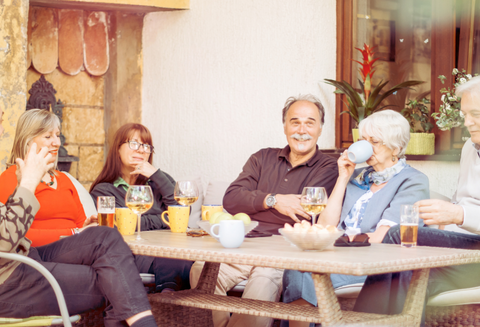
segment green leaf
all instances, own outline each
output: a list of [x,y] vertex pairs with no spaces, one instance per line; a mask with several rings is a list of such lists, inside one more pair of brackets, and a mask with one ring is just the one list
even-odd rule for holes
[[[399,84],[382,94],[377,97],[376,96],[375,102],[372,107],[375,108],[386,98],[396,92],[402,89],[406,88],[410,89],[410,87],[424,83],[423,81],[417,81],[413,80],[411,81],[407,81]],[[378,111],[376,110],[374,109],[374,111]]]
[[358,121],[356,122],[360,123],[365,117],[366,119],[365,112],[365,107],[361,106],[363,107],[359,107],[357,108],[358,114]]
[[[363,106],[363,102],[361,98],[358,93],[351,85],[344,81],[340,82],[335,80],[325,79],[325,83],[329,84],[337,88],[341,93],[345,94],[347,99],[348,103],[347,105],[351,113],[350,114],[354,120],[358,122],[358,116],[357,107]],[[336,92],[337,94],[340,92]]]

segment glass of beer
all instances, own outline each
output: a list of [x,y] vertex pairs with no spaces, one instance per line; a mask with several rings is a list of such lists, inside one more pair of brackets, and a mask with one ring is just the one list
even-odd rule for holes
[[316,216],[324,210],[327,204],[327,193],[324,187],[305,187],[303,190],[300,201],[301,206],[308,214],[312,215],[312,226],[315,222]]
[[141,214],[146,212],[153,206],[154,200],[152,190],[150,186],[146,185],[131,185],[128,189],[125,198],[125,202],[127,207],[137,215],[137,233],[136,240],[141,240],[142,239],[140,235],[141,227]]
[[415,247],[417,243],[418,228],[419,216],[419,211],[418,206],[410,205],[401,205],[400,222],[401,246],[404,247]]
[[199,196],[199,192],[195,181],[187,180],[177,181],[174,190],[174,198],[180,205],[185,206],[189,206],[196,202]]
[[97,199],[98,221],[99,226],[107,226],[112,228],[114,227],[115,205],[115,197],[111,196],[99,196]]

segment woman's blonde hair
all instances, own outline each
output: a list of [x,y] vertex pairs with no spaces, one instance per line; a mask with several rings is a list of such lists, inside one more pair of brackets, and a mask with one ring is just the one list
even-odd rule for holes
[[[17,158],[24,159],[28,151],[29,145],[34,138],[50,131],[56,127],[60,129],[60,120],[55,114],[47,110],[41,109],[31,109],[22,114],[19,119],[17,124],[14,142],[9,160],[7,164],[9,166],[14,165]],[[58,155],[53,169],[54,171],[57,167]]]

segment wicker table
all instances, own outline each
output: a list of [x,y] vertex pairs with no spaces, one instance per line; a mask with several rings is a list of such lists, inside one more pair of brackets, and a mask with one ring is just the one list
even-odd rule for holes
[[[225,249],[216,240],[209,236],[197,238],[165,231],[152,231],[142,233],[143,241],[136,241],[134,236],[126,236],[125,240],[135,254],[200,261],[207,261],[196,289],[180,292],[156,294],[149,300],[163,309],[162,318],[173,321],[163,323],[167,326],[185,325],[194,326],[212,326],[210,311],[198,309],[215,310],[270,317],[279,319],[315,322],[327,326],[339,325],[344,326],[412,326],[419,325],[421,317],[430,268],[480,262],[480,251],[426,247],[402,248],[398,245],[374,244],[369,247],[345,248],[333,247],[321,252],[304,252],[291,245],[280,236],[248,239],[237,249]],[[220,263],[242,264],[312,272],[313,278],[318,299],[318,308],[214,295],[215,284]],[[357,275],[366,275],[400,271],[414,270],[404,309],[400,315],[382,315],[342,311],[334,291],[329,274],[334,273]],[[171,314],[171,318],[167,318],[167,312]]]

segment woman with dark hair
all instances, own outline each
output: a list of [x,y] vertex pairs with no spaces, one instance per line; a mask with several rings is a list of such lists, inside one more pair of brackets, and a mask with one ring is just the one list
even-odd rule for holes
[[[116,208],[125,207],[125,195],[130,185],[150,185],[154,195],[154,203],[151,209],[142,215],[141,231],[169,228],[161,219],[162,212],[168,209],[168,205],[178,205],[173,196],[175,181],[171,176],[152,165],[152,156],[154,149],[150,132],[144,125],[133,123],[128,123],[119,128],[114,137],[114,141],[109,151],[105,165],[100,174],[91,187],[90,193],[96,203],[97,196],[114,196],[116,200]],[[136,256],[136,262],[140,272],[146,272],[155,274],[157,292],[167,289],[177,290],[190,288],[189,279],[190,268],[193,262],[182,260]]]
[[97,196],[114,196],[116,199],[116,207],[126,207],[125,200],[126,191],[130,185],[150,185],[154,195],[154,203],[151,209],[142,215],[141,227],[141,231],[161,229],[167,229],[168,227],[161,219],[160,214],[167,209],[169,205],[178,205],[173,196],[175,181],[171,176],[152,165],[152,156],[154,149],[150,132],[146,127],[140,124],[132,123],[128,123],[119,128],[114,137],[113,143],[108,153],[106,162],[100,174],[90,188],[90,193],[96,203]]

